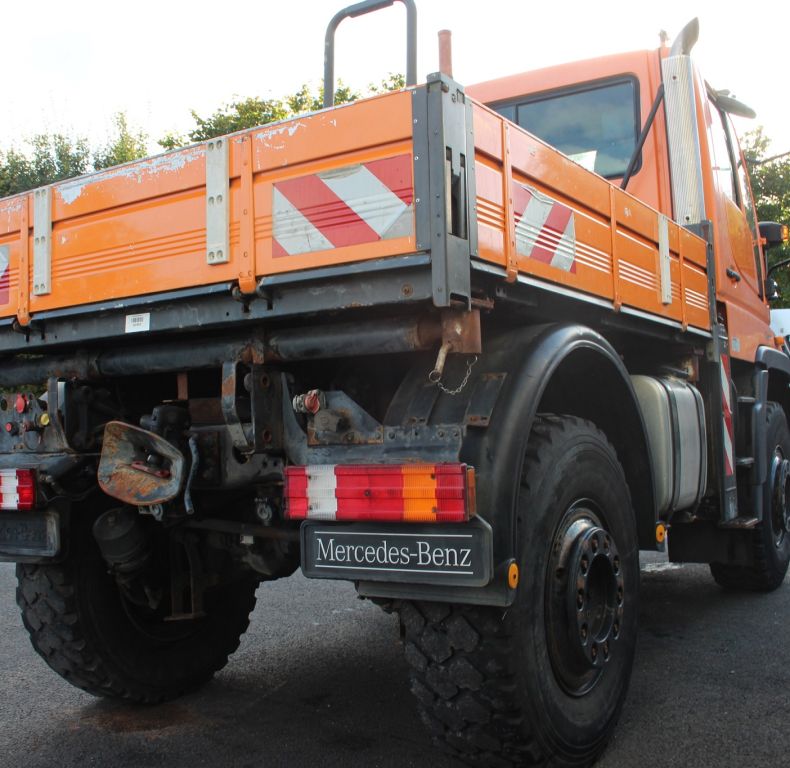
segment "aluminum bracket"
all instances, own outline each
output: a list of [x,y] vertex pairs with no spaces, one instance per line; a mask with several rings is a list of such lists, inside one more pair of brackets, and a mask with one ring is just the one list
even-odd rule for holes
[[38,296],[51,294],[51,240],[52,220],[51,187],[46,187],[35,190],[33,199],[34,227],[33,295]]
[[658,249],[659,257],[661,300],[664,305],[670,305],[672,302],[672,292],[670,262],[669,229],[667,216],[659,215],[658,224]]
[[225,264],[230,261],[229,242],[229,163],[228,142],[226,138],[219,138],[206,143],[206,260],[209,265]]

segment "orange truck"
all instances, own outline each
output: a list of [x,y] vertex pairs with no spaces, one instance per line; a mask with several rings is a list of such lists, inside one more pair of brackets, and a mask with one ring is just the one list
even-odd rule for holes
[[326,31],[326,109],[0,200],[0,554],[17,565],[19,605],[35,648],[58,674],[91,693],[151,704],[195,688],[225,664],[246,628],[258,583],[292,574],[353,581],[360,595],[398,613],[418,705],[433,734],[466,761],[479,765],[587,765],[598,757],[614,728],[628,687],[636,640],[640,550],[667,550],[671,561],[710,563],[713,578],[724,586],[768,591],[781,585],[790,561],[789,437],[790,355],[769,327],[769,300],[776,292],[763,253],[788,234],[778,223],[757,223],[746,169],[729,118],[750,110],[703,79],[690,58],[698,24],[687,25],[672,46],[540,70],[465,88],[452,79],[447,45],[442,48],[442,71],[416,84],[415,4],[408,0],[408,87],[343,106],[331,106],[335,28],[345,19],[391,5],[395,0],[369,0],[339,11]]

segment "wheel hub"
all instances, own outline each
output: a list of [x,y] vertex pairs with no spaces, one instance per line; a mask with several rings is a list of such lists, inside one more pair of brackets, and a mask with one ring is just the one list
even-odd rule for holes
[[555,536],[551,557],[547,595],[546,629],[549,640],[549,651],[556,677],[567,692],[573,695],[581,695],[590,690],[615,652],[620,633],[625,605],[625,586],[620,556],[613,538],[603,525],[595,511],[587,506],[590,502],[578,502],[566,514]]
[[619,555],[611,537],[602,527],[592,526],[577,537],[571,554],[568,584],[568,602],[569,624],[576,629],[577,650],[591,667],[600,668],[609,661],[613,644],[618,640],[624,604],[624,585]]
[[774,452],[771,467],[771,521],[775,544],[778,548],[783,542],[786,535],[790,533],[790,462],[784,458],[781,450],[778,446]]

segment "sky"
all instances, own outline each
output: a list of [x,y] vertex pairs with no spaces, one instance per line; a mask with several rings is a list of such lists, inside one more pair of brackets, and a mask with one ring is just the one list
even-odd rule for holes
[[[206,115],[236,97],[279,98],[297,90],[304,82],[316,86],[322,77],[324,31],[331,16],[344,5],[343,0],[233,0],[223,3],[205,3],[200,0],[136,0],[132,3],[85,0],[38,0],[26,3],[3,3],[3,95],[0,110],[0,149],[22,145],[24,138],[43,132],[59,132],[88,137],[93,145],[104,143],[111,132],[113,114],[124,110],[133,126],[145,130],[153,142],[169,131],[184,133],[191,127],[190,109]],[[739,132],[762,124],[773,141],[771,152],[790,151],[790,100],[787,93],[788,54],[784,45],[790,26],[790,3],[761,0],[663,0],[651,3],[563,0],[418,0],[418,78],[438,69],[437,31],[446,27],[453,31],[454,77],[464,85],[528,70],[611,53],[658,47],[660,29],[673,37],[694,15],[700,18],[701,34],[693,55],[707,80],[717,89],[727,88],[757,111],[757,121],[738,121]],[[337,34],[336,75],[350,86],[361,89],[393,72],[405,72],[405,9],[399,2],[389,9],[342,23]]]

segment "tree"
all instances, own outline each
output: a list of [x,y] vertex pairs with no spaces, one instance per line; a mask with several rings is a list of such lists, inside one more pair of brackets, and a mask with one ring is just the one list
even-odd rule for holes
[[[758,220],[763,221],[773,221],[790,224],[790,156],[786,153],[774,155],[770,151],[770,140],[766,137],[762,126],[744,136],[742,146],[751,180]],[[780,288],[782,299],[774,303],[773,307],[790,307],[790,268],[781,268],[774,273]],[[790,247],[772,248],[768,253],[769,267],[782,260],[790,258]]]
[[[104,146],[92,149],[85,138],[58,133],[37,135],[25,141],[23,150],[15,147],[0,153],[0,198],[80,175],[142,158],[148,155],[148,138],[145,132],[131,127],[124,112],[114,115],[115,132]],[[192,110],[194,126],[185,136],[170,133],[158,142],[164,149],[171,149],[316,110],[323,107],[323,88],[313,91],[308,85],[303,85],[297,92],[281,99],[263,99],[256,97],[235,100],[204,117]],[[403,75],[391,74],[379,84],[371,84],[367,90],[370,95],[404,87]],[[339,82],[335,94],[335,104],[349,103],[362,95]]]
[[372,83],[368,85],[368,92],[371,94],[376,94],[396,90],[400,90],[406,87],[405,75],[398,73],[391,73],[378,84]]
[[148,136],[141,130],[133,131],[129,126],[126,114],[121,112],[114,116],[116,131],[115,137],[102,148],[93,153],[93,168],[99,170],[146,157],[149,153],[147,147]]
[[31,151],[27,153],[14,149],[9,150],[4,157],[0,156],[0,195],[4,196],[14,194],[85,173],[90,170],[90,151],[87,140],[83,138],[73,138],[60,133],[35,135],[28,143]]
[[196,126],[187,133],[187,137],[170,133],[158,142],[164,149],[171,149],[191,143],[198,142],[258,125],[283,119],[289,115],[287,107],[282,100],[266,100],[256,97],[249,97],[225,105],[206,117],[202,117],[193,109],[190,114]]
[[148,154],[147,147],[147,138],[144,132],[132,130],[124,113],[118,113],[114,118],[116,133],[104,147],[92,151],[87,140],[82,137],[72,137],[61,133],[39,134],[24,142],[26,150],[11,148],[4,155],[0,152],[0,197],[18,193],[105,168],[144,157]]
[[[304,84],[297,92],[281,99],[264,100],[258,97],[250,97],[227,104],[206,117],[202,117],[194,109],[190,112],[195,125],[185,136],[170,133],[157,142],[164,148],[169,150],[192,143],[281,120],[308,112],[316,111],[323,108],[323,85],[314,92],[308,84]],[[406,85],[404,75],[392,73],[379,84],[370,84],[366,96],[402,88]],[[349,103],[361,98],[362,94],[339,82],[335,91],[335,104]]]

